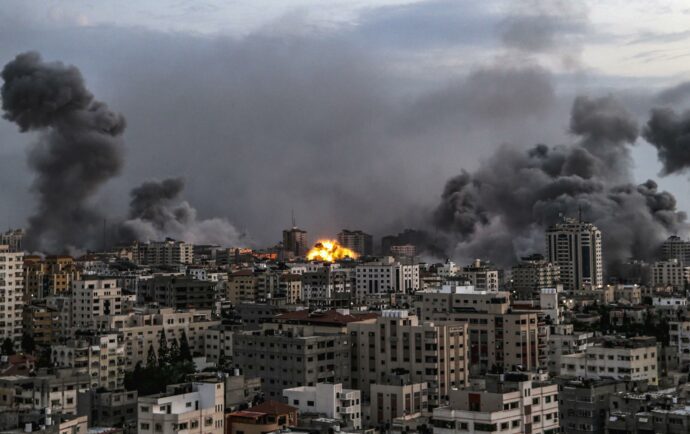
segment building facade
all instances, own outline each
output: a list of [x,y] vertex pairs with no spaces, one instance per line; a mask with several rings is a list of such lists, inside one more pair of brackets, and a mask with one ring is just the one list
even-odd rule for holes
[[549,227],[546,233],[547,257],[549,262],[558,265],[560,273],[561,282],[565,290],[578,290],[584,287],[591,288],[600,288],[603,284],[603,267],[601,233],[597,227],[592,224],[569,218],[564,218],[562,222]]

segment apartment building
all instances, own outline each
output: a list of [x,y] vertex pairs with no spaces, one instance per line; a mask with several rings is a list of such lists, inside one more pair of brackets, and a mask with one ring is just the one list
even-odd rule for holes
[[358,255],[363,256],[361,255],[369,256],[373,254],[373,240],[372,236],[360,230],[352,230],[344,229],[337,234],[337,240],[340,245],[353,251]]
[[393,370],[401,369],[408,371],[412,382],[426,382],[429,387],[429,406],[436,406],[446,401],[450,388],[464,386],[468,378],[468,339],[467,324],[448,324],[432,322],[421,322],[419,318],[403,310],[384,310],[380,318],[373,322],[354,322],[347,325],[351,344],[352,388],[360,389],[365,399],[369,401],[371,385],[383,380]]
[[108,390],[120,389],[124,387],[125,348],[122,336],[117,334],[108,334],[97,336],[80,336],[80,338],[64,344],[51,346],[51,359],[54,365],[61,368],[73,368],[76,373],[89,375],[91,388],[100,388]]
[[12,251],[8,245],[0,245],[0,341],[7,339],[13,340],[16,348],[19,348],[21,342],[24,299],[24,291],[23,252],[18,252]]
[[600,288],[603,284],[603,268],[601,234],[600,230],[593,224],[570,218],[563,218],[562,221],[548,228],[546,235],[547,257],[548,261],[559,266],[561,282],[565,290],[578,290],[584,288]]
[[575,332],[573,324],[559,324],[551,327],[551,331],[548,338],[548,371],[553,375],[559,375],[561,370],[562,361],[562,357],[566,355],[581,353],[585,352],[587,348],[593,346],[594,332]]
[[185,433],[224,434],[225,428],[224,407],[224,383],[221,379],[216,381],[187,383],[167,386],[166,392],[154,395],[139,397],[138,404],[137,433],[141,434],[154,433],[170,434]]
[[684,240],[677,236],[670,236],[662,245],[662,256],[664,260],[669,261],[667,260],[675,259],[684,264],[690,264],[690,241]]
[[91,279],[89,280],[79,280],[72,282],[72,301],[71,305],[72,313],[71,317],[73,332],[80,330],[88,330],[97,322],[97,318],[108,316],[121,314],[122,310],[122,297],[121,290],[117,285],[116,279]]
[[588,379],[578,380],[559,377],[559,408],[561,432],[566,434],[599,433],[606,433],[606,421],[609,408],[609,399],[612,394],[638,387],[638,383],[612,379]]
[[429,390],[427,382],[412,382],[409,371],[398,369],[385,376],[376,383],[371,385],[370,392],[369,412],[365,416],[366,425],[375,427],[386,426],[399,427],[401,431],[417,431],[418,425],[427,423],[429,412]]
[[177,311],[170,308],[150,309],[138,309],[137,311],[126,314],[104,317],[97,322],[95,329],[104,333],[118,333],[123,336],[125,349],[125,370],[133,370],[137,363],[141,363],[145,367],[149,350],[151,348],[158,352],[161,333],[164,331],[169,344],[174,339],[179,341],[184,333],[193,354],[203,354],[205,349],[205,337],[209,328],[218,325],[220,321],[213,320],[211,310],[195,310]]
[[543,255],[537,254],[526,257],[523,257],[520,263],[512,267],[512,271],[511,275],[512,281],[512,290],[517,292],[521,298],[528,299],[533,297],[531,296],[542,288],[553,288],[556,284],[560,282],[560,267],[546,260]]
[[10,252],[19,252],[23,250],[23,240],[25,233],[23,229],[10,229],[4,233],[0,233],[0,245],[7,245]]
[[281,399],[283,389],[301,386],[314,386],[318,383],[337,383],[350,384],[350,343],[346,334],[338,333],[322,333],[315,331],[314,327],[284,324],[279,327],[266,324],[259,330],[236,333],[233,338],[233,364],[247,376],[263,378],[263,390],[268,399]]
[[500,283],[499,276],[499,270],[490,264],[483,262],[479,259],[476,259],[473,263],[465,267],[463,267],[461,271],[454,279],[466,282],[477,290],[480,291],[498,291]]
[[304,299],[302,285],[302,280],[301,276],[289,273],[284,273],[280,277],[278,292],[278,298],[284,298],[286,304],[296,304],[300,302]]
[[42,299],[52,295],[66,294],[71,290],[73,281],[81,279],[81,273],[75,264],[74,257],[63,255],[48,256],[44,259],[39,256],[25,256],[24,262],[24,266],[26,289],[26,300]]
[[562,356],[560,375],[565,376],[595,379],[605,377],[627,380],[644,380],[653,385],[658,384],[657,342],[653,337],[613,338],[606,337],[597,345],[589,347],[582,353],[567,355]]
[[363,263],[355,266],[355,290],[357,300],[364,300],[367,296],[390,293],[404,293],[409,294],[420,289],[420,272],[418,264],[406,265],[396,261],[391,257],[386,257],[379,261]]
[[514,434],[530,433],[535,434],[554,434],[559,432],[558,396],[558,386],[542,378],[532,379],[530,374],[522,373],[509,373],[501,376],[490,375],[466,389],[461,390],[455,389],[451,391],[449,405],[434,409],[433,418],[434,434],[451,434],[471,432]]
[[293,388],[283,389],[283,396],[286,400],[288,404],[297,408],[301,414],[312,413],[323,415],[329,418],[339,420],[346,426],[353,429],[362,429],[361,398],[361,391],[352,389],[345,389],[341,383],[336,384],[318,383],[314,386],[301,386]]
[[664,261],[658,261],[653,263],[651,271],[651,283],[653,287],[664,286],[670,286],[677,290],[684,290],[690,281],[690,263],[686,263],[674,258]]
[[132,426],[136,426],[137,418],[137,407],[138,393],[134,390],[129,391],[122,389],[114,391],[90,389],[90,390],[78,393],[78,414],[89,416],[89,425],[93,427],[108,427],[126,424]]
[[77,394],[81,391],[86,391],[90,389],[91,383],[89,376],[70,369],[63,369],[51,374],[40,373],[35,376],[6,376],[0,377],[0,408],[11,411],[32,410],[42,410],[49,409],[54,413],[77,415]]
[[257,279],[252,270],[240,270],[229,275],[228,280],[226,298],[234,305],[241,303],[255,302],[257,298]]
[[670,337],[669,341],[669,345],[676,354],[678,367],[682,370],[686,367],[690,366],[690,321],[671,321],[669,324],[669,333]]
[[193,264],[193,253],[194,245],[187,243],[168,239],[164,241],[141,243],[136,241],[132,246],[132,258],[134,263],[138,265],[168,265]]
[[208,281],[201,281],[185,276],[156,276],[143,282],[140,288],[140,294],[145,302],[153,302],[165,307],[170,307],[176,309],[212,309],[215,307],[216,291],[216,283]]
[[351,282],[349,270],[342,270],[335,267],[326,266],[312,272],[306,272],[301,275],[302,283],[302,291],[303,301],[311,306],[330,306],[339,294],[344,295],[349,297],[351,290]]
[[493,367],[512,369],[519,367],[528,370],[547,367],[548,359],[547,349],[548,331],[544,313],[539,310],[522,311],[509,308],[510,293],[501,291],[476,291],[472,286],[459,286],[445,285],[441,288],[416,292],[415,303],[420,319],[424,321],[449,321],[466,323],[468,327],[469,365],[471,373],[475,375],[486,373]]
[[60,314],[56,309],[51,307],[46,304],[32,304],[24,305],[23,318],[23,322],[24,332],[32,338],[37,345],[41,345],[48,346],[57,341],[60,325]]

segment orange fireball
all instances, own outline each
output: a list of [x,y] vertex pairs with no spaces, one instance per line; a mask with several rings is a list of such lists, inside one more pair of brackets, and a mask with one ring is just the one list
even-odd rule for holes
[[356,259],[358,255],[353,251],[340,245],[336,240],[321,240],[308,252],[307,257],[308,260],[314,260],[326,262],[335,262],[335,261],[347,258]]

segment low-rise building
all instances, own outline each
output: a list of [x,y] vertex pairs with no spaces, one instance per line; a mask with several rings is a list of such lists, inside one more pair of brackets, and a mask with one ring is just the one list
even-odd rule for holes
[[311,413],[322,414],[329,418],[333,418],[342,421],[345,425],[354,429],[362,429],[361,400],[361,392],[357,390],[343,388],[342,384],[336,384],[318,383],[314,386],[302,386],[294,388],[284,389],[283,394],[289,404],[297,407],[300,413]]
[[652,337],[618,338],[604,338],[598,345],[587,348],[584,353],[580,353],[562,356],[560,375],[565,376],[595,379],[605,377],[626,380],[644,380],[653,385],[658,384],[657,341]]
[[166,392],[160,394],[138,397],[138,408],[137,429],[139,434],[156,433],[168,434],[185,433],[225,434],[224,401],[224,381],[216,381],[187,383],[168,386]]
[[558,396],[558,386],[554,383],[538,379],[534,381],[528,373],[510,373],[499,377],[491,375],[469,388],[451,391],[449,405],[434,409],[433,414],[434,434],[452,434],[470,432],[513,434],[523,433],[542,434],[554,434],[559,432]]
[[226,434],[261,434],[281,431],[297,425],[298,421],[298,408],[275,401],[270,400],[263,403],[245,410],[233,412],[226,415]]

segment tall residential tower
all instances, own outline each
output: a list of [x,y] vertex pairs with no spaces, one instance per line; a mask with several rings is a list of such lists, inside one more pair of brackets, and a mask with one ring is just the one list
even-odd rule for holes
[[553,264],[558,265],[560,269],[560,279],[565,290],[578,290],[584,287],[597,288],[603,286],[603,269],[601,231],[591,223],[584,222],[578,219],[564,218],[561,222],[549,227],[546,233],[547,253],[548,261]]

